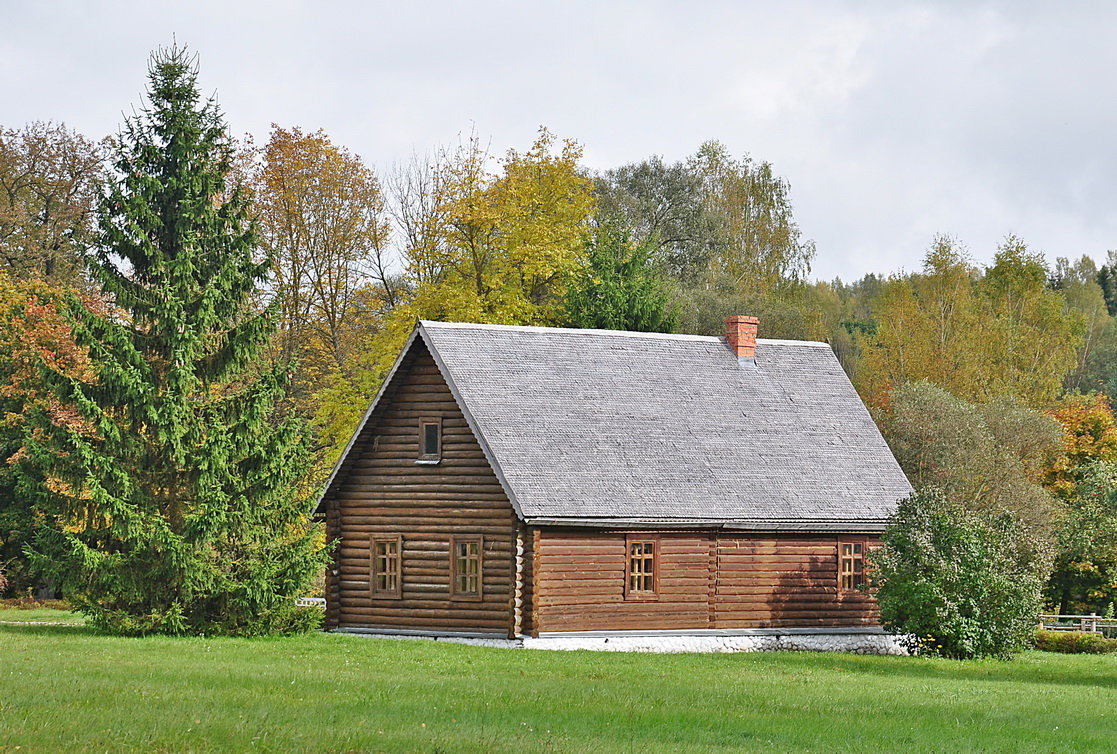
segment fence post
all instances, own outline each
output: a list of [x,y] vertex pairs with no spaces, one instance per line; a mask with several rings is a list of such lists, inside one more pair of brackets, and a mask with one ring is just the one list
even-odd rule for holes
[[1090,633],[1098,633],[1097,624],[1097,617],[1096,613],[1091,613],[1091,619],[1090,623],[1091,627]]

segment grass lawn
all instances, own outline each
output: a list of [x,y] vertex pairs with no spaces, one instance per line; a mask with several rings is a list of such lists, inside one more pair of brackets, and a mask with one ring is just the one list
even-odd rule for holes
[[1112,751],[1117,744],[1117,657],[1030,653],[1013,662],[955,662],[924,659],[815,654],[650,655],[491,649],[440,643],[319,634],[283,639],[127,639],[99,636],[86,627],[1,625],[0,630],[0,752],[75,751],[423,751],[428,752],[577,751]]
[[80,615],[71,611],[49,608],[7,608],[0,604],[0,623],[18,622],[23,623],[55,623],[80,624],[84,622],[84,618]]

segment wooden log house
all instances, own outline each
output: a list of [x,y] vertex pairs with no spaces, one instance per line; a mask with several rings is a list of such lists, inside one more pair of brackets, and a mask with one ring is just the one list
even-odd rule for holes
[[507,638],[562,636],[877,630],[873,600],[861,591],[865,554],[910,486],[828,344],[758,339],[756,318],[730,317],[726,337],[419,322],[328,481],[318,508],[337,547],[327,577],[327,627],[360,632]]

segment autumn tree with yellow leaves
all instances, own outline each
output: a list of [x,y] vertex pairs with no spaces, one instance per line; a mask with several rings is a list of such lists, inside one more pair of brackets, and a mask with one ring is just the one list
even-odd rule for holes
[[573,141],[558,142],[554,135],[542,128],[532,147],[525,152],[510,149],[496,172],[490,172],[490,156],[475,136],[453,151],[442,151],[431,168],[429,185],[434,194],[426,217],[415,218],[414,226],[428,228],[424,241],[404,248],[408,269],[419,285],[410,306],[413,313],[426,318],[519,324],[559,324],[563,296],[569,279],[584,266],[584,248],[594,207],[592,183],[579,166],[582,148]]
[[863,362],[858,381],[863,395],[872,403],[885,405],[891,390],[907,382],[925,381],[941,386],[961,399],[982,403],[1005,395],[1037,408],[1047,408],[1061,393],[1064,376],[1074,368],[1084,326],[1079,315],[1067,309],[1062,293],[1048,288],[1046,270],[1041,257],[1029,251],[1020,240],[1010,236],[1000,247],[991,266],[981,272],[951,238],[938,237],[926,255],[922,273],[894,277],[886,283],[875,305],[876,330],[866,339]]
[[1104,395],[1095,393],[1086,395],[1067,395],[1050,412],[1051,416],[1058,421],[1063,430],[1063,450],[1048,468],[1044,482],[1046,486],[1064,499],[1073,496],[1083,469],[1096,462],[1117,463],[1117,420],[1109,399]]
[[323,131],[309,132],[275,127],[262,153],[253,190],[262,246],[274,262],[272,283],[281,307],[281,335],[285,356],[302,359],[305,367],[319,373],[345,368],[372,313],[385,305],[375,285],[386,277],[389,231],[379,179],[357,156],[334,144]]

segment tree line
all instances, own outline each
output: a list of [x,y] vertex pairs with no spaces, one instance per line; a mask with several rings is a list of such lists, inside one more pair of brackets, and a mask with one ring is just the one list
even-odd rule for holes
[[[58,123],[0,128],[0,562],[10,592],[60,587],[105,624],[125,630],[263,631],[295,619],[278,607],[322,563],[322,544],[306,508],[417,319],[721,334],[725,315],[759,315],[762,337],[825,340],[833,347],[916,488],[935,490],[986,522],[1007,516],[1027,535],[1027,563],[1044,585],[1044,600],[1063,610],[1111,610],[1117,595],[1117,426],[1110,402],[1117,394],[1117,257],[1047,260],[1018,237],[1006,236],[988,265],[976,264],[958,238],[930,238],[920,269],[826,282],[810,278],[816,247],[794,219],[790,185],[770,164],[710,140],[680,162],[655,157],[595,173],[584,166],[581,144],[541,129],[521,148],[495,153],[476,133],[379,171],[320,130],[275,126],[263,144],[231,137],[215,103],[199,97],[195,60],[177,47],[152,56],[147,108],[112,137],[94,141]],[[134,576],[145,567],[176,587],[162,595]]]

